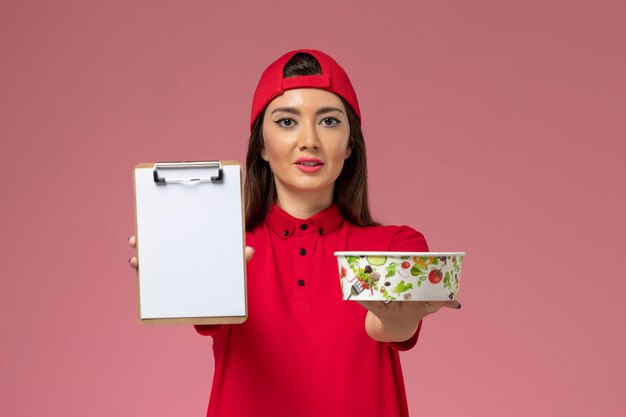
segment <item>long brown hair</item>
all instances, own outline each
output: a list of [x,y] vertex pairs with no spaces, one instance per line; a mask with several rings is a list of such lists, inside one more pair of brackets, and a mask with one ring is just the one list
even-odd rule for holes
[[[349,145],[352,149],[350,157],[345,160],[341,173],[335,182],[333,200],[345,218],[350,222],[357,225],[377,225],[370,214],[367,181],[367,169],[365,144],[358,117],[352,108],[342,97],[341,99],[346,109],[350,128],[350,134]],[[265,109],[258,115],[253,125],[246,157],[246,174],[244,190],[245,194],[246,228],[250,230],[262,223],[277,197],[273,174],[268,163],[260,156],[264,145],[262,132]],[[283,71],[283,78],[309,75],[320,75],[322,71],[318,61],[311,54],[299,53],[290,58]]]

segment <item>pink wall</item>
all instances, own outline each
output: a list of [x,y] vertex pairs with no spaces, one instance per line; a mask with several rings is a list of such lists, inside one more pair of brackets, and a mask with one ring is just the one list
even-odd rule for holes
[[351,75],[361,101],[370,160],[371,192],[375,213],[384,222],[411,224],[425,233],[433,250],[467,250],[460,311],[445,311],[428,320],[418,347],[402,355],[413,416],[622,416],[626,345],[623,298],[626,280],[619,261],[625,258],[626,99],[625,10],[620,1],[325,1],[302,4],[278,2],[139,1],[73,1],[0,3],[0,197],[0,416],[199,416],[205,413],[213,367],[210,339],[196,336],[190,327],[143,327],[138,324],[134,275],[125,262],[132,253],[125,241],[133,229],[132,166],[141,161],[201,159],[244,159],[250,97],[261,70],[278,54],[301,46],[323,49],[335,56]]

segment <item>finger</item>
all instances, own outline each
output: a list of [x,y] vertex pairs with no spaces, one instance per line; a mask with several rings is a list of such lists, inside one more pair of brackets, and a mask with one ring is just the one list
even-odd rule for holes
[[370,310],[373,308],[377,307],[377,303],[374,301],[363,301],[357,300],[358,305],[359,304],[363,307],[369,310]]
[[137,270],[138,268],[138,261],[136,257],[133,257],[129,258],[129,263],[131,267]]
[[461,309],[461,305],[458,301],[454,300],[456,301],[438,301],[428,302],[428,304],[438,309],[443,307],[447,308],[456,309]]
[[358,303],[364,308],[376,314],[377,313],[379,314],[389,309],[390,305],[385,303],[381,301],[361,301],[357,300]]
[[246,245],[244,252],[246,262],[250,261],[253,256],[255,251],[254,248],[247,246]]
[[128,242],[129,244],[132,248],[136,248],[136,237],[134,236],[132,236],[128,238]]

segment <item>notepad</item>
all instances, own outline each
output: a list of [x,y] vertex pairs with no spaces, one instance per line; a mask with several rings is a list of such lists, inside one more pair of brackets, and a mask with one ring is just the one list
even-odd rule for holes
[[198,324],[241,323],[247,318],[246,282],[244,253],[245,243],[245,230],[243,212],[242,169],[239,163],[231,161],[209,161],[205,162],[142,163],[135,167],[136,224],[140,321],[150,324]]

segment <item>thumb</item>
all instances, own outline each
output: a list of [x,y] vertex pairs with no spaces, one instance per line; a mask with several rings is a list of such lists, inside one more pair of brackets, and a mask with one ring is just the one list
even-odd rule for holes
[[244,254],[246,262],[250,261],[250,260],[253,256],[255,251],[254,248],[247,246],[246,245],[244,252]]

